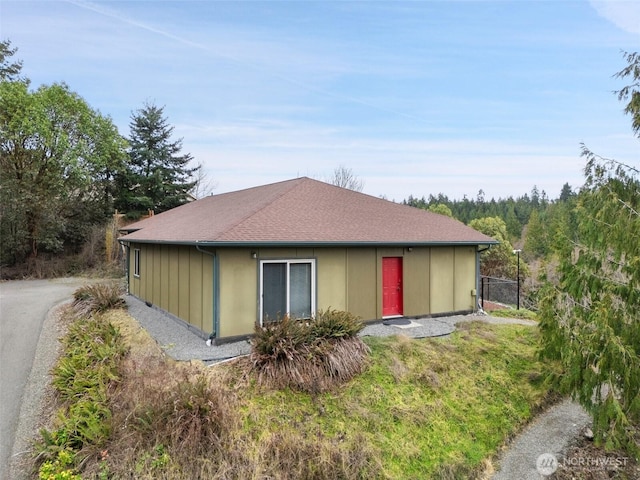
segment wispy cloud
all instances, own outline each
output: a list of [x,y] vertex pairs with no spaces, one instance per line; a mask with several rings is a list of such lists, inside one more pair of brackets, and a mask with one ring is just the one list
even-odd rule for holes
[[[220,48],[217,42],[214,47],[207,43],[194,41],[184,36],[175,34],[166,29],[159,28],[149,23],[140,21],[111,8],[91,2],[82,0],[65,0],[69,3],[84,9],[115,19],[128,25],[142,29],[189,47],[204,51],[211,55],[230,61],[250,71],[256,72],[281,81],[310,93],[336,101],[358,105],[367,109],[407,119],[413,121],[427,123],[428,119],[408,112],[383,106],[366,99],[327,89],[305,78],[299,79],[289,75],[285,75],[272,68],[271,62],[264,64],[256,63],[232,54],[227,50]],[[305,61],[307,66],[313,65],[317,62]],[[274,58],[268,55],[262,55],[262,58]],[[326,75],[326,62],[324,64]]]
[[640,3],[636,0],[590,0],[591,4],[598,14],[612,23],[622,30],[636,35],[640,35]]

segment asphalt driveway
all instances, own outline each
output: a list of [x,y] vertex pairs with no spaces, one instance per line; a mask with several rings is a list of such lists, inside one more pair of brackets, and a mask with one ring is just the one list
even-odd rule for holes
[[0,480],[9,479],[8,467],[14,444],[17,440],[16,431],[25,389],[32,367],[35,354],[43,323],[50,309],[70,297],[75,289],[88,281],[76,278],[64,278],[66,279],[13,281],[0,283]]

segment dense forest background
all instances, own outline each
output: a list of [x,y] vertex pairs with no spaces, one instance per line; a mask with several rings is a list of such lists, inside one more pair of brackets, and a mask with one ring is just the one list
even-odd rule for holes
[[2,278],[42,277],[75,274],[93,269],[102,274],[121,274],[121,250],[117,242],[118,228],[125,222],[170,209],[207,193],[207,180],[190,154],[182,152],[182,139],[173,139],[173,128],[164,114],[164,108],[149,102],[132,112],[129,136],[121,135],[111,118],[94,109],[64,82],[32,88],[30,80],[21,75],[22,61],[13,59],[17,49],[7,40],[0,42],[0,261]]

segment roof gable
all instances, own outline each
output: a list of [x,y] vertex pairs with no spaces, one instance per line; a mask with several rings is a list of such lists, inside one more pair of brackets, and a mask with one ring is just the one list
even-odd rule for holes
[[308,178],[304,177],[296,179],[208,197],[181,206],[128,226],[126,230],[132,232],[120,239],[127,241],[174,243],[249,244],[358,244],[362,243],[409,244],[441,244],[448,243],[481,244],[497,243],[494,240],[454,219],[416,208],[392,202]]

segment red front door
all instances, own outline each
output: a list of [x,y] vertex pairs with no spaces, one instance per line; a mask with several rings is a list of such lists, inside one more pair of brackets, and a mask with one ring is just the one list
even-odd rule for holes
[[383,257],[382,270],[383,296],[383,300],[382,311],[383,317],[403,315],[402,267],[402,257]]

